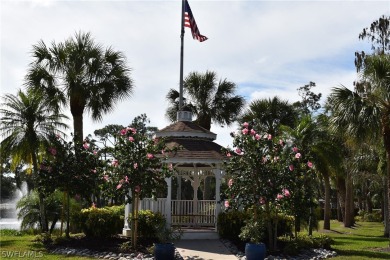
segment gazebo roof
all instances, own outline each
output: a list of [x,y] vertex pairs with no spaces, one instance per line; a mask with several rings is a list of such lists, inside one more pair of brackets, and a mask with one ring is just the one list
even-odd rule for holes
[[198,138],[211,140],[215,140],[216,138],[216,134],[190,121],[178,121],[164,128],[156,133],[156,137],[175,137]]
[[199,167],[203,165],[207,165],[220,163],[227,158],[222,152],[221,150],[223,147],[218,144],[211,141],[202,139],[184,138],[173,138],[167,140],[167,147],[171,148],[175,147],[179,147],[178,151],[169,158],[169,161],[180,164],[183,166],[191,166],[195,165]]
[[163,137],[167,139],[166,145],[170,148],[179,147],[177,152],[169,156],[169,162],[180,164],[183,167],[195,167],[210,166],[210,164],[220,164],[223,160],[227,158],[222,152],[223,147],[212,141],[216,139],[216,134],[202,127],[191,121],[180,120],[164,128],[156,133],[156,137]]

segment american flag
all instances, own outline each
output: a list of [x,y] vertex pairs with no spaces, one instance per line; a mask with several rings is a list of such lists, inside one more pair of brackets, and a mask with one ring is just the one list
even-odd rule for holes
[[191,30],[193,38],[198,40],[201,42],[202,42],[208,39],[206,36],[201,35],[196,23],[195,19],[193,15],[190,7],[187,0],[185,0],[184,20],[184,26],[187,27],[191,28]]

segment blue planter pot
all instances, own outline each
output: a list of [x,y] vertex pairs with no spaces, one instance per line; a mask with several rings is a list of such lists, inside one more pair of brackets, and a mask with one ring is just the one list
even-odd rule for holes
[[155,260],[174,260],[175,256],[175,248],[173,243],[156,243],[155,245],[154,252]]
[[265,244],[261,243],[257,244],[251,243],[246,243],[245,250],[246,259],[249,260],[261,260],[265,259],[266,253],[266,249]]

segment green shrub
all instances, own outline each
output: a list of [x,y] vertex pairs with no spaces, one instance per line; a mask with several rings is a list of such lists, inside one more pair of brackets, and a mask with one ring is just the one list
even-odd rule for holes
[[333,241],[329,236],[323,235],[313,236],[309,236],[305,234],[298,234],[298,235],[295,239],[291,239],[284,237],[278,239],[285,245],[283,248],[283,253],[289,255],[295,255],[299,254],[301,250],[305,249],[314,248],[321,248],[330,249],[330,245],[334,242]]
[[250,214],[246,212],[233,210],[234,211],[222,212],[218,215],[218,232],[220,237],[222,238],[235,240],[239,240],[239,235],[241,232],[241,228],[245,226],[245,221],[250,218]]
[[86,209],[82,209],[80,213],[75,215],[73,219],[75,225],[80,226],[86,236],[93,237],[107,237],[111,236],[115,234],[121,233],[124,223],[124,217],[122,214],[122,210],[117,206],[113,207],[97,208],[93,207]]
[[[138,233],[139,237],[149,239],[156,239],[158,236],[158,232],[161,228],[161,227],[165,225],[166,221],[165,217],[160,213],[158,212],[153,212],[150,210],[140,210],[138,213]],[[127,222],[131,223],[131,216],[130,215]]]
[[357,221],[372,222],[382,222],[382,218],[381,213],[380,211],[374,211],[371,213],[368,212],[363,210],[360,210],[358,213]]
[[290,215],[282,214],[278,214],[277,231],[277,236],[291,236],[292,234],[294,222],[294,217]]

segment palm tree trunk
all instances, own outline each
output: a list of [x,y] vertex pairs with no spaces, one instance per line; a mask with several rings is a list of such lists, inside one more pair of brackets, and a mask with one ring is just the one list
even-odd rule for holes
[[352,210],[353,208],[353,195],[352,180],[350,174],[350,173],[347,174],[346,185],[346,193],[345,202],[344,227],[350,227],[353,225],[354,219],[353,221],[354,215],[354,214]]
[[[385,219],[387,230],[386,229],[385,230],[385,235],[389,236],[390,235],[389,231],[390,219],[390,180],[390,130],[390,125],[388,121],[389,121],[385,115],[382,119],[383,133],[384,146],[385,146],[387,161],[387,206],[386,204],[387,210],[387,218]],[[387,231],[387,235],[386,232],[386,230]],[[390,114],[390,113],[386,113],[389,114]]]
[[388,193],[388,178],[389,177],[385,176],[382,178],[384,179],[383,184],[384,182],[384,189],[382,207],[382,219],[384,222],[385,229],[384,231],[384,235],[385,237],[389,237],[390,231],[390,226],[388,220],[387,222],[389,212],[389,208],[387,207],[389,198],[387,195]]
[[330,182],[329,177],[326,173],[322,176],[324,177],[325,193],[324,212],[324,222],[323,229],[328,230],[330,230]]
[[[45,206],[44,201],[44,194],[40,191],[38,189],[39,197],[39,203],[40,215],[41,223],[42,233],[45,233],[49,231],[48,226],[48,222],[47,222]],[[35,176],[38,174],[38,161],[35,152],[32,152],[31,157],[32,155],[33,168]]]
[[339,205],[340,205],[341,219],[338,220],[344,221],[345,217],[345,211],[346,205],[345,207],[346,195],[346,185],[345,178],[341,176],[338,176],[337,179],[338,197]]
[[67,214],[66,231],[66,237],[69,238],[70,238],[70,196],[69,192],[66,192],[67,198]]
[[82,102],[85,102],[85,100],[80,100],[78,96],[77,95],[71,96],[70,101],[70,108],[73,119],[73,124],[74,138],[76,142],[82,143],[83,141],[83,114],[85,106],[86,105]]
[[82,114],[80,115],[73,115],[73,121],[74,133],[74,137],[76,142],[81,143],[83,142],[83,116]]

